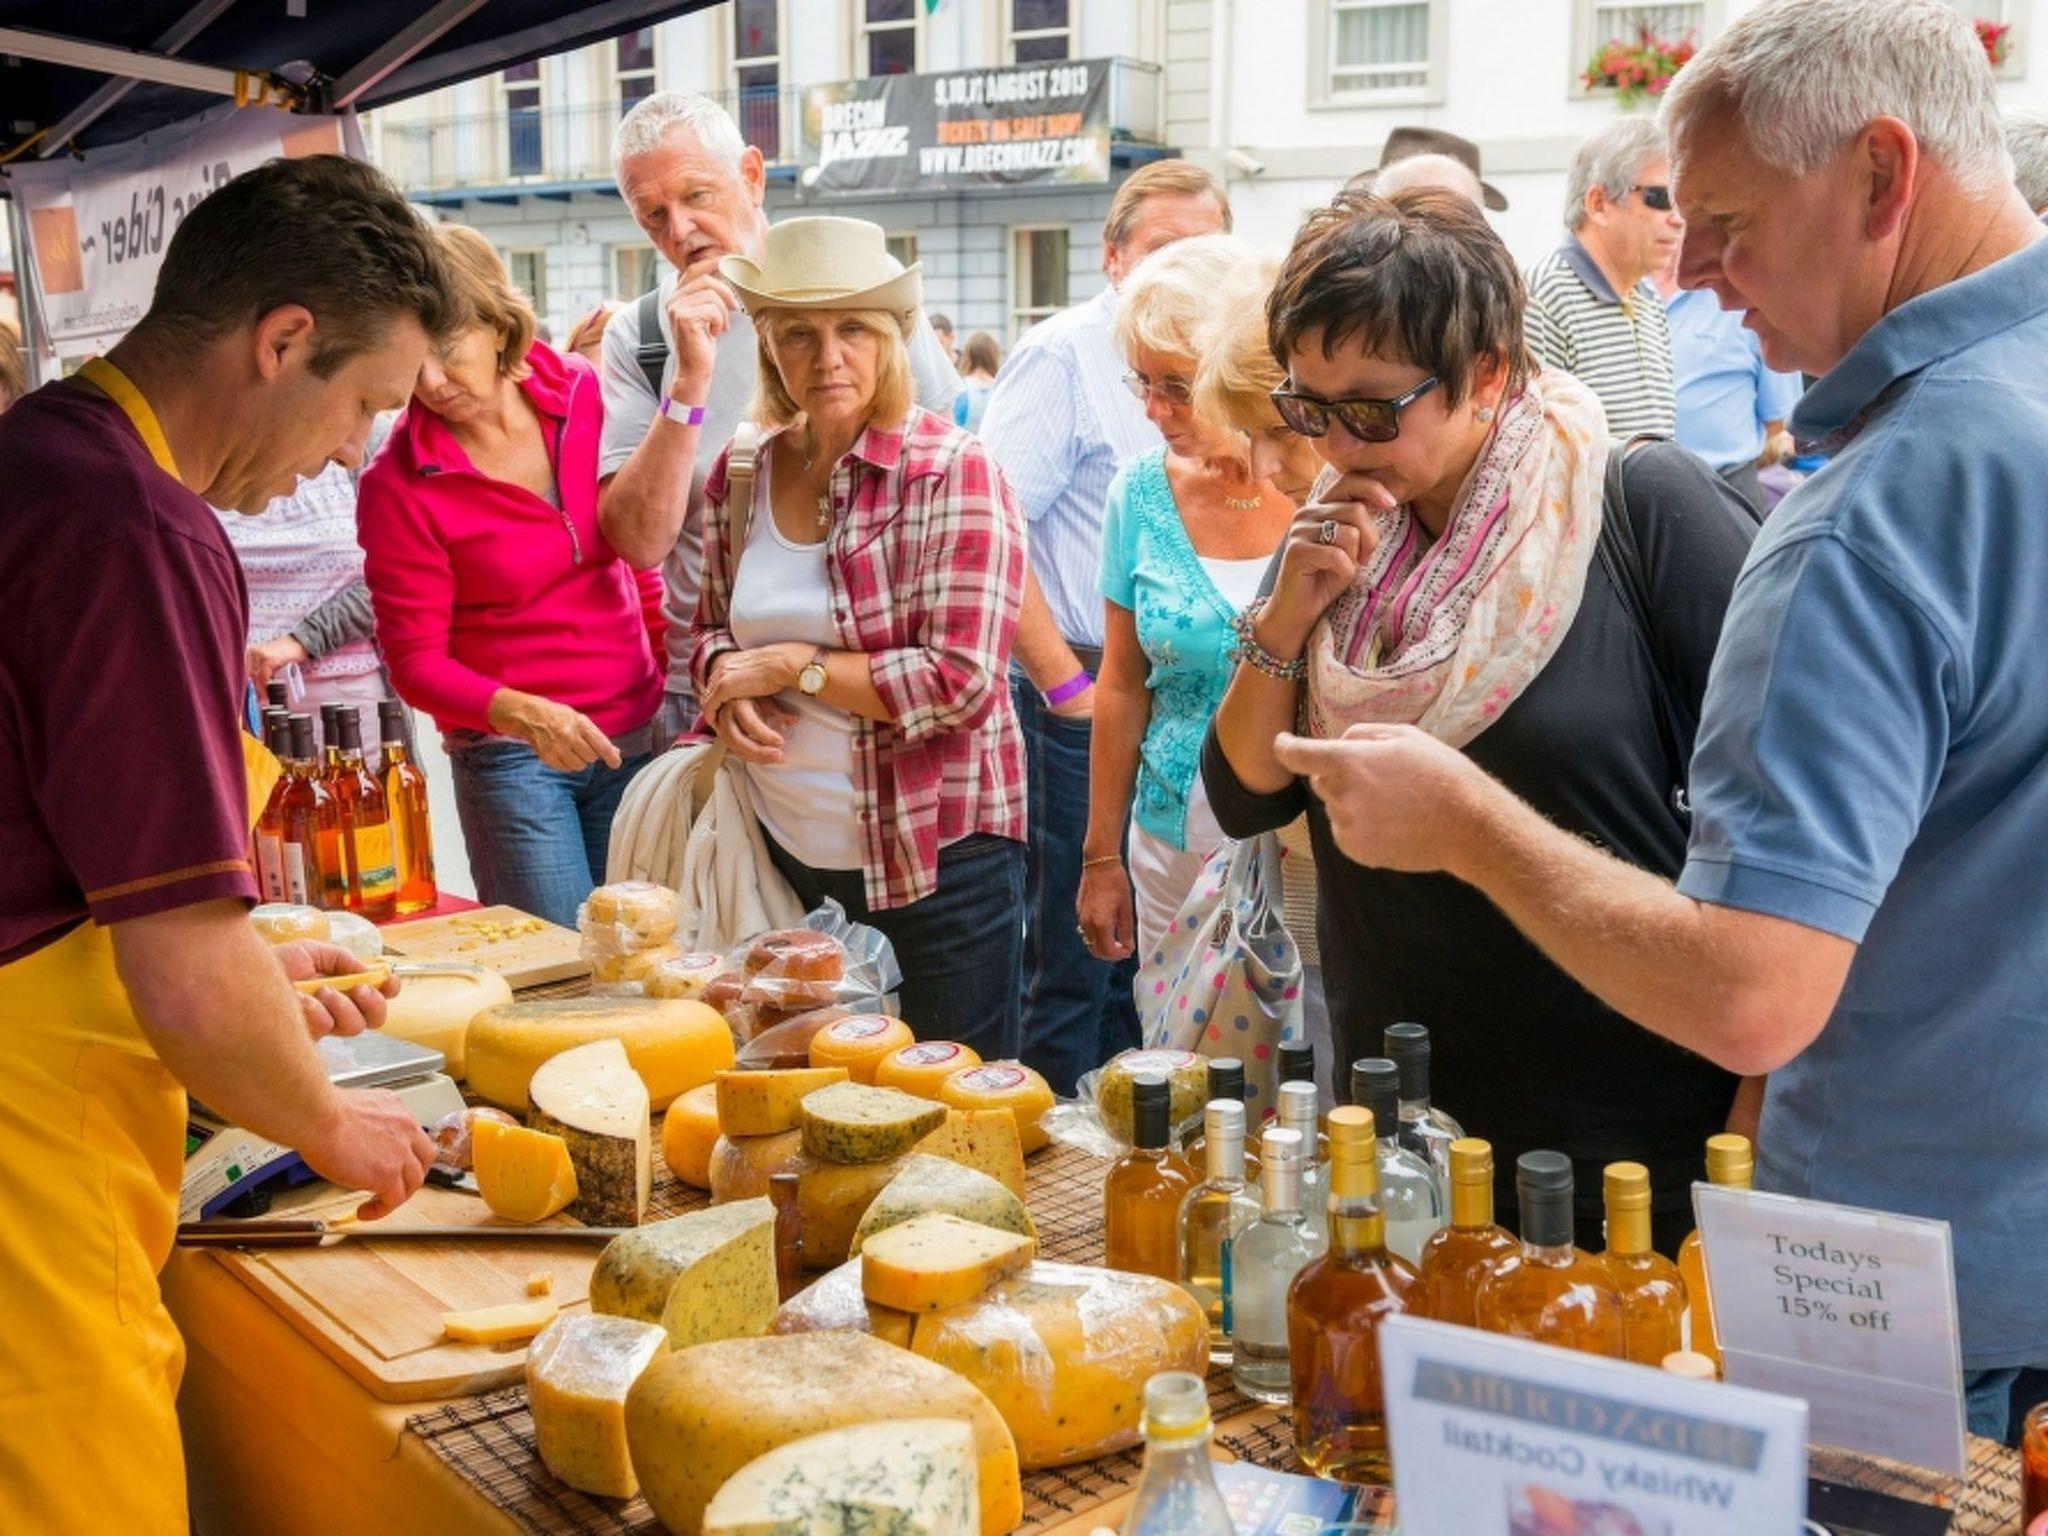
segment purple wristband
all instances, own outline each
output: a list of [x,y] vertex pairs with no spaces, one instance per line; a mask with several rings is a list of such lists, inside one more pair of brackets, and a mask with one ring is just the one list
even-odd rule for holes
[[1088,689],[1094,683],[1091,675],[1084,669],[1067,681],[1042,694],[1042,699],[1047,706],[1056,707],[1069,701]]
[[707,408],[703,405],[681,407],[678,413],[672,414],[671,408],[677,404],[671,397],[664,396],[658,407],[658,415],[678,421],[681,425],[693,427],[701,426],[706,418]]

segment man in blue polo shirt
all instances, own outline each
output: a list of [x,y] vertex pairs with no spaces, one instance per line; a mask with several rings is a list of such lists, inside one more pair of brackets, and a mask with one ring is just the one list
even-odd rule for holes
[[1770,365],[1824,375],[1793,411],[1793,431],[1833,456],[1776,510],[1740,575],[1706,697],[1690,779],[1693,825],[1687,864],[1675,888],[1564,835],[1449,748],[1409,728],[1367,727],[1336,743],[1282,740],[1281,755],[1325,799],[1339,846],[1365,864],[1448,871],[1479,887],[1552,957],[1619,1012],[1737,1072],[1770,1074],[1759,1139],[1761,1188],[1947,1219],[1953,1227],[1970,1428],[2002,1438],[2023,1369],[2048,1366],[2048,1309],[2040,1305],[2048,1213],[2048,522],[2048,372],[2048,235],[2013,185],[1988,64],[1967,20],[1941,0],[1761,0],[1681,72],[1663,107],[1686,232],[1681,279],[1744,311]]

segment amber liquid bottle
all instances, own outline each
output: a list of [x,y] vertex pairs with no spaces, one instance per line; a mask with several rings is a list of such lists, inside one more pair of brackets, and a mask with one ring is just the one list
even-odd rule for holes
[[282,867],[286,901],[316,907],[326,907],[327,877],[322,865],[323,821],[332,811],[331,800],[319,778],[312,719],[304,714],[293,714],[289,722],[289,752],[286,777],[282,782],[279,816]]
[[[1689,1348],[1713,1361],[1718,1371],[1722,1362],[1713,1316],[1700,1235],[1696,1230],[1682,1242],[1678,1256],[1678,1268],[1687,1293]],[[1717,1185],[1746,1189],[1753,1187],[1754,1155],[1748,1138],[1728,1132],[1709,1138],[1706,1144],[1706,1169],[1708,1182]]]
[[1392,1479],[1377,1332],[1385,1319],[1414,1309],[1415,1270],[1386,1249],[1378,1186],[1378,1142],[1372,1112],[1350,1105],[1333,1110],[1327,1121],[1331,1152],[1328,1201],[1329,1246],[1324,1254],[1304,1267],[1290,1286],[1287,1311],[1295,1445],[1298,1457],[1314,1475],[1348,1482],[1386,1485]]
[[1615,1359],[1626,1358],[1622,1304],[1603,1263],[1573,1246],[1574,1185],[1571,1161],[1561,1153],[1533,1150],[1517,1160],[1517,1191],[1522,1220],[1520,1250],[1501,1259],[1480,1282],[1474,1304],[1476,1326],[1483,1329]]
[[1626,1354],[1631,1361],[1656,1366],[1681,1347],[1688,1292],[1675,1264],[1653,1250],[1651,1243],[1651,1187],[1648,1169],[1636,1162],[1619,1162],[1606,1165],[1603,1182],[1606,1217],[1606,1249],[1601,1257],[1622,1303]]
[[1462,1138],[1451,1141],[1448,1162],[1451,1184],[1451,1223],[1432,1234],[1423,1246],[1419,1264],[1418,1311],[1431,1319],[1475,1327],[1475,1299],[1479,1284],[1495,1263],[1520,1249],[1514,1236],[1494,1222],[1494,1160],[1490,1143],[1476,1138]]
[[276,782],[258,818],[253,837],[258,882],[265,902],[283,902],[287,900],[284,877],[282,842],[282,804],[290,778],[291,747],[288,715],[266,709],[266,747],[286,770]]
[[1169,1088],[1164,1076],[1143,1073],[1133,1080],[1133,1148],[1110,1169],[1104,1189],[1106,1264],[1109,1268],[1148,1274],[1173,1282],[1180,1279],[1178,1216],[1183,1200],[1199,1181],[1186,1161],[1169,1146]]
[[381,776],[393,837],[393,859],[398,881],[396,909],[402,916],[427,910],[438,904],[426,778],[408,751],[404,708],[397,699],[381,701],[379,714],[383,751]]
[[349,842],[350,909],[377,923],[396,916],[398,886],[390,818],[383,788],[366,767],[361,740],[360,716],[354,707],[343,706],[338,713],[340,767],[332,786],[342,809]]

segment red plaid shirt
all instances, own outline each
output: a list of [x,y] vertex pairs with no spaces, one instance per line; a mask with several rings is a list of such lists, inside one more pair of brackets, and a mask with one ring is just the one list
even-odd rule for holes
[[[1023,840],[1026,826],[1025,757],[1007,686],[1007,669],[1025,582],[1025,521],[991,457],[973,436],[919,407],[897,431],[870,425],[834,467],[829,490],[838,513],[827,536],[827,569],[834,621],[842,649],[867,653],[873,686],[894,715],[890,723],[856,718],[853,762],[866,898],[872,909],[901,907],[933,893],[940,848],[976,832]],[[702,696],[715,658],[740,647],[728,627],[732,575],[725,453],[721,453],[706,482],[703,572],[692,672]],[[764,433],[763,457],[777,430]]]

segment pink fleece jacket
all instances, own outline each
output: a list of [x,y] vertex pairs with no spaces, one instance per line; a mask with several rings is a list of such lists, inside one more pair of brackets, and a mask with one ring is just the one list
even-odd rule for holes
[[599,379],[587,363],[535,342],[526,358],[533,371],[520,386],[540,416],[562,506],[477,471],[442,419],[416,401],[409,405],[360,481],[357,528],[380,646],[400,697],[431,714],[442,729],[488,730],[489,699],[503,686],[581,710],[611,736],[632,732],[653,717],[663,693],[660,571],[635,572],[611,548],[598,528],[596,459],[603,420]]

